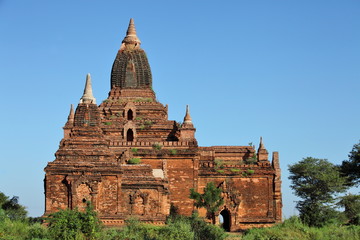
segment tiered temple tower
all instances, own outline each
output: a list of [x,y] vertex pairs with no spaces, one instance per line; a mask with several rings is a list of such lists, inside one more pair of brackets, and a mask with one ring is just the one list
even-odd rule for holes
[[[193,200],[189,199],[190,187],[201,192],[208,182],[213,182],[223,190],[224,205],[218,211],[216,221],[222,215],[224,228],[229,231],[236,231],[256,226],[268,226],[281,220],[281,183],[278,153],[274,151],[271,164],[268,158],[268,154],[261,139],[258,151],[252,146],[227,146],[199,147],[195,135],[195,129],[187,106],[183,124],[168,120],[168,108],[157,101],[152,86],[152,76],[147,57],[137,36],[133,19],[131,19],[126,35],[116,56],[111,73],[111,88],[108,98],[98,105],[93,95],[90,74],[86,77],[85,90],[75,111],[71,108],[68,120],[64,127],[64,137],[61,141],[54,161],[48,163],[45,169],[45,215],[61,209],[85,208],[87,201],[91,202],[105,225],[120,226],[130,217],[135,216],[145,222],[157,224],[164,223],[172,205],[178,209],[180,214],[189,215],[194,211]],[[200,215],[205,216],[206,212],[199,208]]]

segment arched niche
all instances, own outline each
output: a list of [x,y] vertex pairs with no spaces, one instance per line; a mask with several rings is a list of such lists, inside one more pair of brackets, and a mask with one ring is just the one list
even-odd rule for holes
[[133,112],[130,108],[127,112],[127,120],[133,120],[134,116],[133,117]]
[[126,135],[126,139],[129,143],[130,142],[134,141],[134,133],[132,129],[128,129]]

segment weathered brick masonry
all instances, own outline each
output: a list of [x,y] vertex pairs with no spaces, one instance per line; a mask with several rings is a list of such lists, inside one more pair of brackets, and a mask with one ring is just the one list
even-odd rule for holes
[[[137,216],[141,221],[157,224],[163,224],[170,211],[170,205],[176,206],[182,214],[189,215],[194,211],[193,202],[189,197],[189,188],[195,188],[200,193],[208,182],[213,182],[223,190],[224,205],[218,211],[216,221],[222,214],[224,221],[224,227],[228,230],[235,231],[256,226],[268,226],[281,220],[281,210],[282,204],[280,171],[278,153],[273,152],[271,163],[268,159],[268,153],[261,140],[257,152],[253,146],[227,146],[199,147],[195,135],[195,130],[188,107],[182,124],[168,120],[168,108],[157,101],[152,86],[151,70],[145,52],[140,47],[141,43],[136,34],[133,21],[131,19],[127,33],[118,52],[112,68],[111,77],[111,88],[108,98],[98,106],[92,92],[90,75],[87,76],[84,93],[75,111],[71,108],[68,120],[64,127],[64,137],[61,141],[54,161],[48,163],[45,169],[45,215],[61,209],[74,208],[84,209],[87,201],[91,201],[105,225],[121,225],[131,216]],[[205,216],[205,211],[200,209],[200,215]],[[140,160],[141,164],[130,164]]]

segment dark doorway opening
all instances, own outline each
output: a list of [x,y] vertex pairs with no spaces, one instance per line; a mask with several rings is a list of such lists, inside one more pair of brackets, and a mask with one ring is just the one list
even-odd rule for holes
[[230,232],[231,221],[230,216],[230,212],[226,209],[225,209],[221,211],[220,214],[221,215],[220,218],[222,217],[222,226],[225,231]]
[[134,139],[134,134],[132,129],[128,129],[127,134],[127,141],[128,141],[132,142]]
[[133,120],[133,112],[130,108],[130,110],[128,110],[127,117],[128,120]]

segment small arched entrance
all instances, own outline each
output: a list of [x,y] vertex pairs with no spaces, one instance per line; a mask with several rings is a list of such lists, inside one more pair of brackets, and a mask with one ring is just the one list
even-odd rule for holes
[[127,141],[128,141],[132,142],[134,139],[134,134],[132,129],[128,129],[127,134],[126,138],[127,136]]
[[222,225],[222,227],[225,231],[230,232],[231,222],[231,218],[230,213],[228,209],[225,209],[221,211],[219,216],[221,225]]

